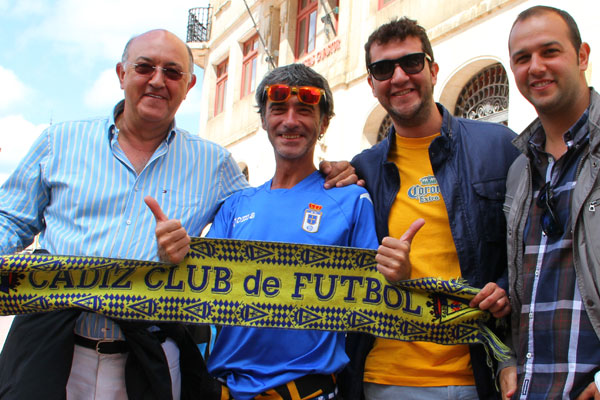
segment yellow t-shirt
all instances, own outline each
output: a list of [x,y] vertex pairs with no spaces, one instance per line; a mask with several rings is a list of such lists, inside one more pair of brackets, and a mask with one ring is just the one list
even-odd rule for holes
[[[445,279],[457,278],[461,276],[457,253],[451,233],[447,211],[436,179],[433,173],[428,152],[429,145],[438,134],[422,138],[406,138],[396,135],[396,144],[389,152],[389,160],[397,165],[399,170],[401,186],[389,215],[389,232],[392,237],[399,238],[417,218],[425,218],[425,224],[417,233],[412,242],[410,256],[412,265],[411,278],[433,277]],[[407,386],[431,386],[474,385],[474,379],[467,345],[443,345],[427,342],[407,342],[377,338],[366,360],[364,381],[388,385]]]

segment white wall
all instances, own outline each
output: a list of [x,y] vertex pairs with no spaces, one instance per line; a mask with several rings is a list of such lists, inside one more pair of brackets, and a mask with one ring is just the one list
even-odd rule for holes
[[[440,66],[438,81],[435,92],[435,96],[438,100],[442,90],[452,75],[470,62],[479,58],[486,57],[498,60],[506,69],[509,81],[509,127],[518,133],[522,131],[536,116],[535,110],[526,99],[522,97],[517,88],[510,67],[508,49],[508,38],[511,26],[519,13],[524,10],[539,3],[532,1],[527,1],[481,21],[462,32],[438,43],[434,44],[434,54]],[[594,19],[592,9],[600,10],[598,3],[590,1],[578,0],[568,2],[553,0],[543,2],[546,5],[561,8],[570,13],[578,24],[583,40],[588,42],[592,41],[591,66],[600,65],[600,42],[597,53],[593,51],[593,38],[600,37],[600,28]],[[589,82],[591,86],[600,83],[600,74],[592,74]]]
[[0,316],[0,348],[1,350],[3,346],[9,329],[11,324],[14,317],[12,316]]

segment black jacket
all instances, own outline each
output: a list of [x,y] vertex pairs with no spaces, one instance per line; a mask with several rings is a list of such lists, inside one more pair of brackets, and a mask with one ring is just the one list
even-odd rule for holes
[[[20,316],[15,317],[0,358],[0,399],[20,400],[55,399],[66,399],[66,386],[70,372],[73,356],[75,323],[81,311],[77,310],[61,311]],[[170,375],[166,358],[161,346],[161,341],[157,335],[147,330],[149,324],[145,323],[118,321],[127,341],[129,350],[125,371],[127,395],[130,400],[163,400],[172,398]],[[180,350],[181,390],[181,399],[220,399],[221,385],[208,374],[204,361],[195,343],[182,324],[152,324],[160,327],[162,333],[176,342]]]
[[[506,229],[502,206],[504,201],[506,177],[510,166],[519,153],[511,143],[515,136],[514,132],[502,125],[452,117],[444,107],[438,104],[443,120],[440,136],[433,140],[429,148],[430,161],[448,212],[452,236],[456,247],[462,276],[472,286],[482,288],[487,282],[496,282],[507,291],[506,255],[505,234]],[[386,139],[355,157],[351,162],[360,178],[365,179],[367,188],[374,203],[377,234],[380,241],[389,234],[388,223],[389,212],[401,185],[398,170],[395,164],[388,161],[388,154],[395,137],[395,131],[392,126]],[[363,398],[362,384],[365,359],[373,344],[375,337],[352,333],[347,336],[347,350],[351,361],[340,377],[340,387],[345,400]],[[487,366],[485,350],[482,345],[470,345],[470,353],[478,394],[481,399],[490,399],[498,397],[491,369]]]

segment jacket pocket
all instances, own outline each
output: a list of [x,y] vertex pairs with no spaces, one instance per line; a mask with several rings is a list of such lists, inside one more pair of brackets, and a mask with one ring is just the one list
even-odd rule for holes
[[482,226],[481,231],[485,240],[494,242],[505,241],[505,236],[506,226],[503,208],[505,197],[505,179],[496,179],[472,183],[472,187],[478,198],[479,216]]

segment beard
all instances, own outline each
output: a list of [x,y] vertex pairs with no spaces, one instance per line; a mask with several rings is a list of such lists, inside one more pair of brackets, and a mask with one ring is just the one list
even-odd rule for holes
[[386,107],[384,107],[392,120],[395,123],[401,126],[412,127],[422,125],[430,117],[432,108],[436,105],[435,104],[432,99],[433,98],[432,93],[427,92],[428,94],[424,95],[418,103],[408,106],[402,107],[402,109],[395,108],[390,104]]

